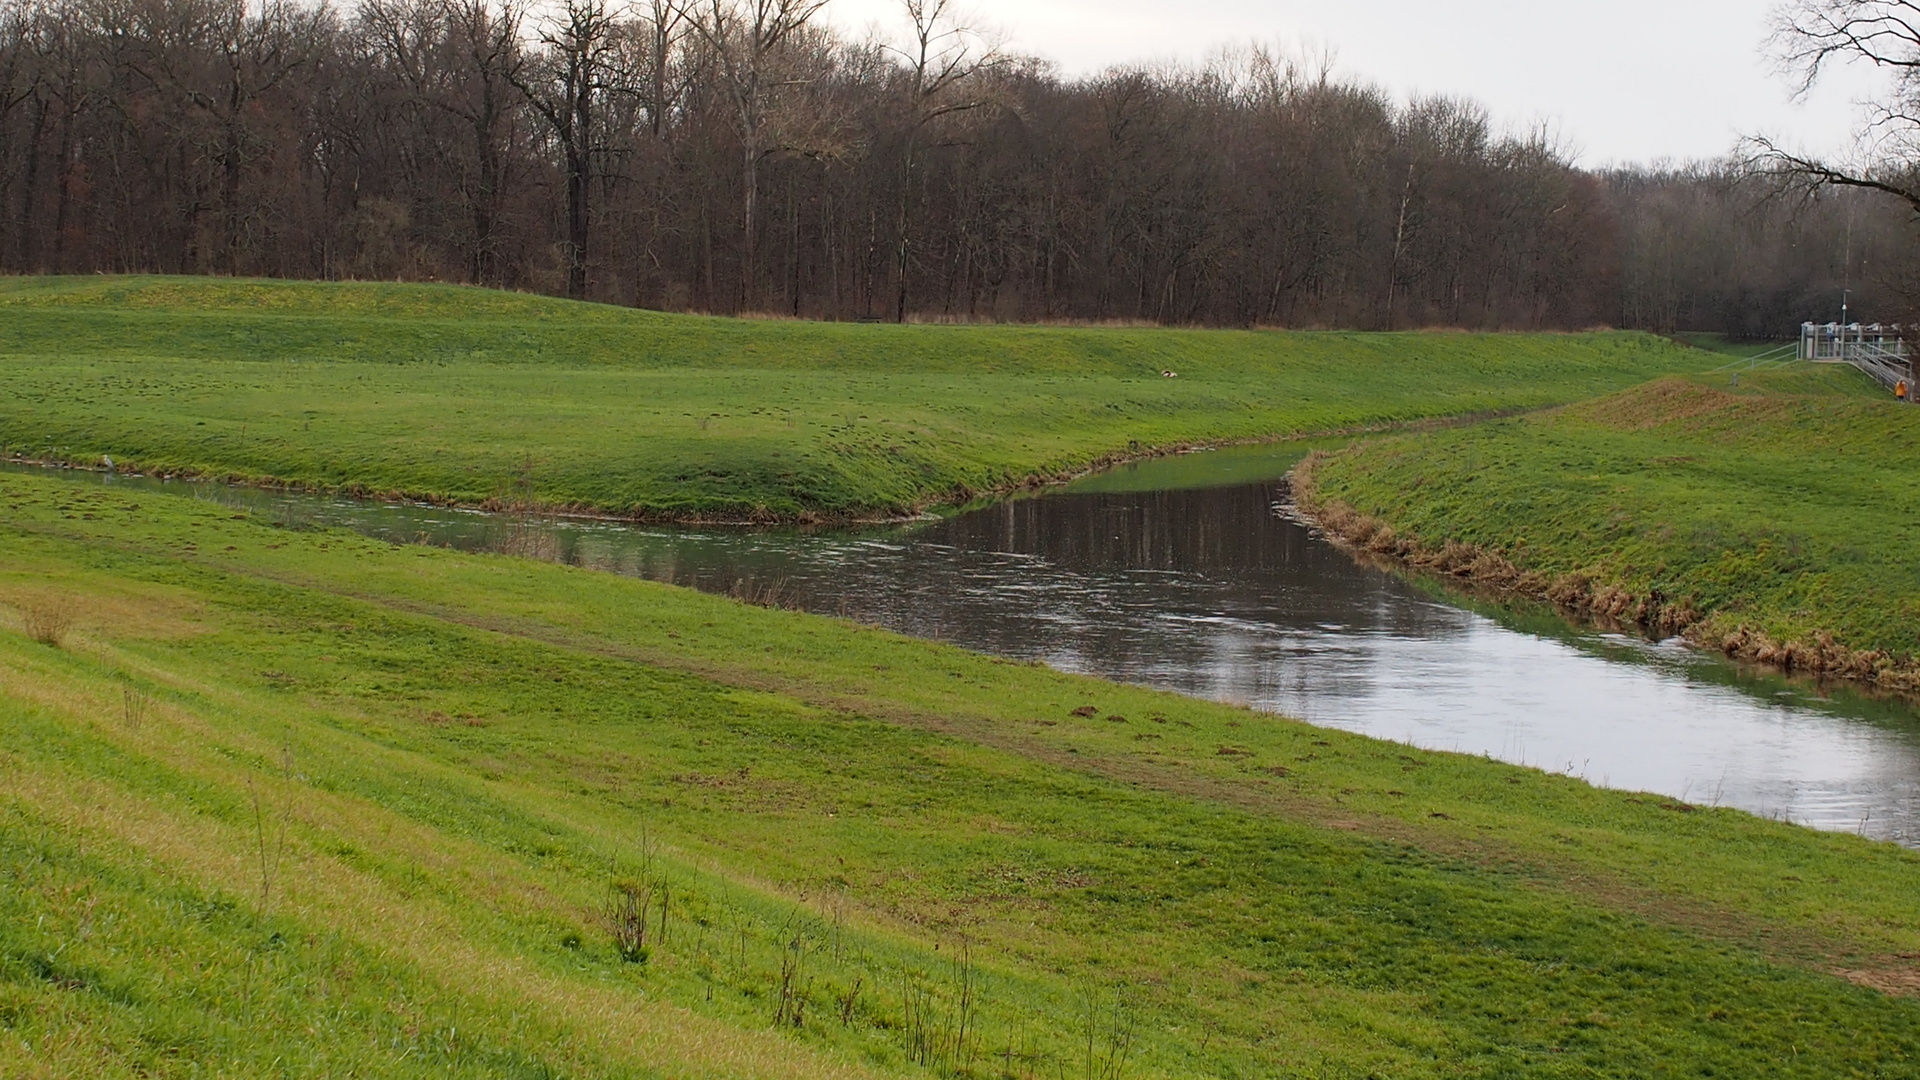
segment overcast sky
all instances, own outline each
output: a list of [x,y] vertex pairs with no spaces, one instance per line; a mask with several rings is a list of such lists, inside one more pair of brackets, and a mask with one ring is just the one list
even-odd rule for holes
[[[1550,121],[1586,165],[1719,156],[1743,133],[1763,132],[1822,153],[1850,145],[1859,100],[1877,84],[1870,70],[1842,70],[1802,104],[1791,101],[1789,84],[1771,71],[1762,51],[1772,0],[1452,0],[960,0],[1005,32],[1015,49],[1053,59],[1067,74],[1093,73],[1112,64],[1163,59],[1197,60],[1219,44],[1253,40],[1333,51],[1339,71],[1406,93],[1442,93],[1476,98],[1509,128]],[[899,0],[832,0],[833,19],[850,29],[899,24]]]

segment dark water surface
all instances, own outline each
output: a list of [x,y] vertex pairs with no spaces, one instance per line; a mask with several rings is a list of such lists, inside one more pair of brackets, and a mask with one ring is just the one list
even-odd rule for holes
[[[1098,482],[1098,488],[1006,503],[933,524],[846,531],[639,528],[598,522],[550,522],[534,526],[543,553],[577,565],[723,592],[776,593],[784,602],[1010,657],[1296,716],[1311,722],[1437,749],[1476,753],[1584,777],[1596,782],[1920,845],[1920,715],[1910,706],[1794,682],[1685,648],[1571,626],[1554,615],[1472,604],[1357,562],[1280,514],[1278,485],[1272,480],[1199,490],[1147,491],[1158,467],[1191,483],[1197,463],[1178,460]],[[77,481],[154,486],[402,541],[423,540],[476,550],[498,549],[514,525],[486,514],[71,473]],[[1286,453],[1269,449],[1222,462],[1264,460],[1269,473],[1285,469]]]

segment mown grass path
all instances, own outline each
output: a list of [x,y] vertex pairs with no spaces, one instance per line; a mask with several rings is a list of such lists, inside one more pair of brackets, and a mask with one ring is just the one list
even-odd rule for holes
[[[1086,1075],[1085,1044],[1127,1076],[1828,1076],[1908,1074],[1920,1052],[1920,1001],[1876,991],[1920,987],[1920,856],[1886,845],[1623,793],[1475,758],[1413,750],[1212,704],[1079,678],[850,625],[564,567],[283,529],[193,501],[0,474],[0,1073],[186,1076],[204,1070],[382,1075]],[[644,965],[618,958],[603,911],[613,882],[656,881],[672,901]],[[78,619],[61,649],[15,634],[16,614],[64,604]]]
[[480,504],[504,498],[645,518],[791,519],[899,515],[1072,474],[1103,460],[1186,445],[1378,427],[1425,419],[1537,408],[1591,397],[1666,373],[1708,367],[1711,357],[1642,335],[1291,334],[1136,329],[880,326],[755,322],[676,316],[463,288],[141,278],[0,280],[0,452],[96,464],[106,454],[124,467]]

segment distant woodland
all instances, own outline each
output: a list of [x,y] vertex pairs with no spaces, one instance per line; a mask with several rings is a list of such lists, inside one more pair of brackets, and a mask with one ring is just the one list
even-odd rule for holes
[[0,270],[19,273],[156,272],[466,282],[663,309],[835,319],[1128,321],[1215,326],[1552,328],[1607,325],[1767,336],[1837,313],[1843,287],[1869,319],[1903,316],[1913,212],[1872,192],[1827,189],[1788,196],[1731,163],[1590,172],[1545,134],[1506,134],[1474,103],[1438,97],[1405,101],[1301,59],[1249,47],[1188,67],[1131,67],[1070,79],[953,19],[942,0],[905,0],[887,45],[835,31],[816,0],[657,0],[634,7],[584,0],[528,8],[516,0],[366,0],[350,9],[286,0],[11,0],[0,22]]

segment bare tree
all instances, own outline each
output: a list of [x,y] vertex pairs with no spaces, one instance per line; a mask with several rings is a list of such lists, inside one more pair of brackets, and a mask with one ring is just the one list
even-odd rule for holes
[[5,121],[15,109],[25,105],[30,119],[24,132],[7,125],[13,143],[24,143],[24,153],[8,153],[1,179],[9,189],[17,182],[21,190],[18,213],[13,216],[13,264],[23,270],[33,266],[33,213],[41,170],[43,138],[56,98],[74,99],[72,91],[61,93],[59,72],[74,73],[71,61],[60,63],[62,57],[71,58],[70,21],[57,13],[13,3],[0,20],[0,121]]
[[[1133,319],[1195,324],[1578,326],[1619,318],[1762,327],[1849,261],[1796,257],[1817,230],[1739,226],[1729,204],[1688,175],[1621,182],[1581,173],[1554,146],[1494,134],[1478,110],[1407,101],[1273,51],[1236,52],[1197,68],[1164,63],[1069,79],[1037,59],[1010,56],[944,0],[900,0],[902,32],[892,46],[843,38],[818,18],[818,0],[395,0],[57,0],[0,0],[0,243],[9,269],[137,270],[464,280],[674,309],[772,309],[821,318]],[[1698,235],[1737,238],[1736,263],[1677,257]],[[1873,196],[1823,197],[1824,222]]]
[[646,95],[651,135],[656,141],[665,138],[670,104],[675,98],[672,75],[672,61],[689,31],[690,18],[687,7],[678,0],[650,0],[650,9],[647,16],[647,53],[648,73]]
[[957,13],[951,0],[900,0],[909,25],[909,35],[904,47],[893,49],[905,65],[905,106],[896,219],[897,239],[895,269],[897,284],[895,320],[906,321],[911,276],[915,174],[922,138],[929,128],[945,119],[984,108],[995,101],[982,76],[1008,62],[1000,41],[979,30],[968,17]]
[[259,128],[260,103],[302,69],[317,65],[327,53],[333,23],[330,9],[282,0],[266,0],[256,7],[245,0],[208,0],[153,7],[154,22],[145,29],[154,43],[143,75],[188,106],[180,134],[217,166],[222,269],[231,274],[241,272],[241,254],[249,222],[241,204],[242,181],[248,166],[271,151],[271,134]]
[[503,195],[509,182],[513,161],[515,100],[526,62],[522,38],[523,11],[520,0],[430,0],[442,27],[432,71],[422,74],[436,84],[427,101],[430,107],[454,118],[464,133],[462,152],[444,149],[467,220],[467,279],[475,284],[497,281],[498,240],[496,233]]
[[1908,0],[1794,0],[1776,11],[1772,41],[1776,60],[1801,94],[1808,93],[1832,64],[1863,61],[1890,74],[1890,84],[1881,96],[1867,103],[1868,117],[1860,138],[1860,151],[1855,162],[1827,160],[1790,149],[1763,134],[1747,139],[1750,161],[1790,184],[1801,188],[1844,187],[1868,189],[1896,197],[1920,214],[1920,4]]
[[[43,63],[38,62],[43,49],[36,48],[36,31],[41,20],[37,11],[23,3],[11,2],[0,5],[0,123],[4,123],[13,111],[33,98],[41,87]],[[11,165],[15,160],[13,155],[0,156],[0,163]],[[12,177],[0,176],[0,186]]]
[[610,0],[567,0],[540,24],[539,40],[545,51],[531,71],[521,68],[507,76],[521,89],[532,108],[543,118],[559,146],[564,165],[566,193],[566,225],[565,240],[567,296],[585,300],[588,291],[587,270],[591,224],[591,200],[596,156],[601,150],[597,120],[603,96],[624,88],[616,61],[615,18]]
[[764,159],[781,148],[769,122],[777,95],[794,84],[794,79],[774,64],[782,48],[824,8],[828,0],[707,0],[693,24],[715,58],[740,145],[742,198],[741,305],[749,303],[757,271],[756,249],[759,211],[759,170]]

